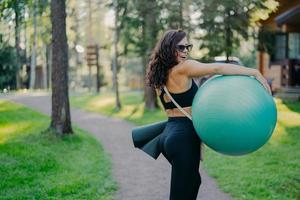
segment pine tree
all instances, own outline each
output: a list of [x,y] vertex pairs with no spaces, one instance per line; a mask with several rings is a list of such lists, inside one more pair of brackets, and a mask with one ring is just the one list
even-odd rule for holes
[[52,33],[52,53],[53,51],[52,60],[52,108],[51,121],[50,128],[54,129],[56,133],[61,134],[70,134],[73,132],[71,126],[69,99],[68,90],[68,48],[66,32],[66,21],[65,0],[51,0],[51,11]]
[[251,27],[251,17],[257,10],[262,9],[268,9],[265,4],[266,0],[226,0],[222,1],[218,0],[198,0],[199,11],[202,13],[199,20],[199,27],[204,30],[205,34],[201,38],[202,42],[201,49],[205,48],[209,50],[207,56],[206,54],[206,59],[210,59],[214,57],[222,54],[226,55],[228,62],[228,57],[231,56],[234,49],[239,47],[241,38],[247,40],[249,36],[249,31]]

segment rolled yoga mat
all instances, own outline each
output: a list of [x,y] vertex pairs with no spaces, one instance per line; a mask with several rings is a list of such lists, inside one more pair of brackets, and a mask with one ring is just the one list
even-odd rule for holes
[[161,152],[159,147],[158,144],[160,136],[163,131],[164,130],[167,123],[167,119],[166,121],[163,121],[150,124],[133,128],[132,131],[132,136],[133,142],[135,147],[140,149],[155,159],[158,157]]

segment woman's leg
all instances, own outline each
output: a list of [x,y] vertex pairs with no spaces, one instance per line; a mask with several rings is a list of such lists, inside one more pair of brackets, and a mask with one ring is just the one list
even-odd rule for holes
[[164,148],[166,156],[172,166],[170,200],[196,200],[198,192],[201,182],[201,178],[199,173],[200,155],[200,141],[198,137],[195,132],[190,130],[185,131],[180,133],[173,133],[166,137],[164,143]]

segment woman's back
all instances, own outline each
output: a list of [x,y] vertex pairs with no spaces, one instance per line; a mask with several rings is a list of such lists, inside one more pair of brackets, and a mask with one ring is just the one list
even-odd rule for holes
[[174,93],[181,93],[187,90],[191,87],[192,79],[185,75],[179,73],[179,69],[183,67],[183,63],[180,63],[178,64],[169,70],[169,73],[168,78],[166,84],[167,89],[168,87],[169,92]]
[[[197,91],[198,87],[195,82],[190,78],[185,75],[178,73],[178,69],[181,67],[182,63],[180,63],[170,69],[169,71],[168,78],[166,82],[166,86],[172,97],[184,110],[190,114],[191,114],[191,107],[193,98]],[[161,89],[156,91],[168,116],[170,117],[181,116],[185,116],[177,107],[171,100],[162,88]]]

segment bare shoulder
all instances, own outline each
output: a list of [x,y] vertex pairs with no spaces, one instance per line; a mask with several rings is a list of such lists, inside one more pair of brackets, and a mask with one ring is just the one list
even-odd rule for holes
[[190,60],[185,60],[185,61],[178,64],[174,67],[174,71],[175,71],[182,74],[183,73],[187,71],[188,69],[189,71],[191,67],[193,67],[203,64],[199,62],[198,61],[189,59]]
[[176,72],[179,74],[184,75],[190,77],[196,77],[208,75],[212,75],[217,73],[218,71],[218,65],[216,65],[209,63],[203,63],[199,62],[196,60],[186,60],[186,61],[179,63],[176,67]]

